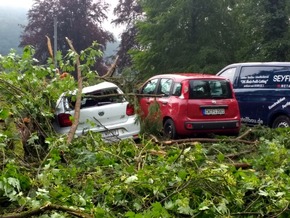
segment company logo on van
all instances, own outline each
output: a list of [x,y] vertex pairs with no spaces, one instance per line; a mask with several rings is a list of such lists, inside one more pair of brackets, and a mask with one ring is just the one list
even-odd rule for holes
[[290,82],[290,75],[274,75],[273,78],[273,82]]

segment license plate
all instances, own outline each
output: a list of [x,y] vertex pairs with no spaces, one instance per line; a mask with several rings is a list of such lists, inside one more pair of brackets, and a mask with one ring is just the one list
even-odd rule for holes
[[119,135],[119,134],[118,130],[107,130],[109,131],[101,132],[102,137],[104,138],[115,137]]
[[203,109],[203,114],[206,115],[221,115],[225,114],[225,109],[223,108],[214,108],[216,109],[210,108],[205,108],[207,109]]

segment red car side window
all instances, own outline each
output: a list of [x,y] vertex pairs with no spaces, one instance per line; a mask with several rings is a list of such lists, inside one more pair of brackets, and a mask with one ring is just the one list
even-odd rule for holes
[[160,80],[159,88],[158,89],[157,94],[162,94],[168,96],[170,93],[171,87],[173,82],[172,79],[171,79],[164,78]]
[[155,79],[148,81],[142,89],[141,93],[144,94],[154,94],[157,86],[158,79]]

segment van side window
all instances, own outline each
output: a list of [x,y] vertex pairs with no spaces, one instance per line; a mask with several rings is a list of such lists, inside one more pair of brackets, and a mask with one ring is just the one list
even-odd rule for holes
[[234,68],[229,68],[224,71],[220,74],[218,75],[224,77],[228,79],[229,79],[232,84],[234,83],[234,78],[236,70],[236,67],[232,67]]
[[289,84],[290,82],[290,67],[288,66],[245,66],[247,67],[242,67],[240,75],[239,86],[243,88],[259,88],[263,87],[268,88],[290,88]]

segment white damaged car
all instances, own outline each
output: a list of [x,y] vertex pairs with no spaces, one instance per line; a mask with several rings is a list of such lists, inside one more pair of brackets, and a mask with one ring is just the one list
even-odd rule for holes
[[[140,125],[134,110],[134,106],[129,103],[125,98],[121,89],[117,85],[110,82],[103,82],[96,85],[83,88],[80,112],[80,117],[76,135],[82,135],[88,131],[99,132],[102,136],[103,139],[114,141],[129,138],[137,139],[140,131]],[[58,100],[55,111],[55,118],[54,127],[57,133],[62,134],[67,134],[71,128],[73,117],[75,113],[76,91],[74,92],[63,93]]]

